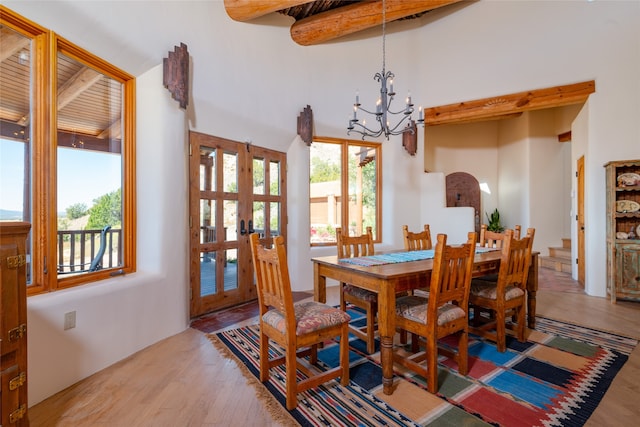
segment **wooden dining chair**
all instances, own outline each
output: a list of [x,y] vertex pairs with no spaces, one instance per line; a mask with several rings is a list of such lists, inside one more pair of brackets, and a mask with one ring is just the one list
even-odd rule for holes
[[[286,374],[286,408],[291,410],[297,407],[297,394],[340,376],[342,385],[349,385],[349,356],[348,325],[351,317],[345,312],[325,304],[313,301],[299,302],[294,304],[283,237],[279,236],[273,238],[273,248],[267,248],[260,243],[258,234],[250,234],[252,256],[257,284],[260,320],[260,381],[265,382],[270,378],[270,368],[285,364]],[[340,339],[339,366],[320,373],[309,366],[317,364],[318,344],[337,337]],[[286,355],[269,360],[269,339],[283,347]],[[297,382],[297,369],[308,377]],[[309,355],[309,361],[303,358]]]
[[[518,341],[525,342],[526,295],[526,286],[531,260],[532,248],[535,231],[533,228],[528,228],[526,237],[516,240],[513,230],[507,230],[503,241],[500,264],[497,281],[490,281],[479,278],[473,279],[469,299],[470,310],[473,314],[470,331],[475,334],[482,336],[495,342],[499,352],[506,352],[506,328],[514,329]],[[511,317],[512,321],[508,326],[506,322],[507,317]],[[516,325],[512,325],[515,319]]]
[[[487,224],[482,224],[481,227],[479,241],[478,239],[478,244],[480,247],[497,248],[501,248],[505,236],[505,232],[499,232],[491,231],[487,230]],[[516,225],[513,230],[514,230],[514,237],[519,240],[521,231],[521,225]]]
[[403,233],[404,247],[406,251],[423,250],[429,250],[433,248],[432,243],[430,229],[429,225],[425,223],[423,231],[417,232],[409,231],[407,224],[402,226]]
[[[346,304],[349,303],[365,311],[366,324],[362,326],[349,325],[351,333],[366,343],[367,352],[370,354],[375,352],[375,322],[377,314],[378,300],[376,293],[345,283],[341,283],[340,288],[340,308],[346,312]],[[366,227],[366,232],[359,236],[351,236],[343,233],[341,227],[336,228],[338,259],[374,255],[373,235],[371,227]]]
[[[475,232],[469,232],[466,244],[455,246],[446,245],[447,235],[438,233],[428,298],[412,295],[396,298],[396,326],[411,333],[411,354],[403,350],[394,349],[393,361],[423,376],[427,382],[427,388],[432,394],[438,391],[438,378],[437,361],[439,352],[457,361],[460,375],[466,375],[468,370],[468,302],[477,235]],[[456,335],[458,343],[457,350],[438,346],[438,340],[449,335]],[[419,336],[425,340],[424,351],[420,351]],[[426,360],[426,365],[420,363]]]

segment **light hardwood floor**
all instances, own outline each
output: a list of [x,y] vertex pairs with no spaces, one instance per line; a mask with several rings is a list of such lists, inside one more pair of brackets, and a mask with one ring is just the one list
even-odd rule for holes
[[[192,329],[188,330],[159,342],[43,401],[28,410],[31,426],[108,426],[112,427],[155,426],[279,426],[256,396],[253,386],[249,385],[234,362],[221,356],[202,332]],[[539,315],[640,338],[640,303],[623,302],[613,305],[606,299],[587,296],[579,292],[548,291],[542,282],[537,305]],[[619,426],[636,425],[640,415],[640,348],[636,348],[606,394],[602,402],[588,421],[587,426]],[[338,293],[336,288],[329,288],[328,302],[337,303]],[[248,320],[234,326],[240,326],[253,320]]]

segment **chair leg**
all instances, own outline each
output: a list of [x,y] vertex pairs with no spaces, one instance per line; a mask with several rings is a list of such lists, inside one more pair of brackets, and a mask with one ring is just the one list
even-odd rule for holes
[[268,381],[270,377],[269,366],[269,354],[268,350],[269,346],[269,339],[266,334],[260,333],[260,381],[264,382]]
[[376,308],[374,304],[369,303],[367,307],[366,321],[367,321],[366,329],[367,335],[367,353],[372,354],[375,350],[375,314]]
[[340,307],[341,310],[346,312],[346,302],[344,298],[344,288],[345,284],[344,283],[340,283]]
[[526,315],[524,305],[522,305],[517,308],[517,314],[513,317],[517,317],[517,338],[519,342],[526,342],[525,335],[525,319]]
[[468,330],[464,330],[459,332],[458,349],[457,359],[458,365],[458,370],[459,374],[464,375],[468,373]]
[[506,327],[505,320],[506,322],[505,314],[504,310],[495,310],[496,314],[496,343],[498,351],[502,353],[506,351]]
[[288,410],[294,410],[297,406],[297,369],[296,350],[295,346],[288,346],[286,350],[286,406]]
[[[433,394],[437,393],[438,385],[438,373],[437,364],[438,352],[437,341],[434,336],[427,339],[426,347],[427,379],[427,388],[429,392]],[[413,342],[413,336],[412,338],[412,344]]]
[[349,383],[349,354],[348,323],[343,326],[342,332],[340,338],[340,364],[342,368],[341,383],[343,386],[347,386]]

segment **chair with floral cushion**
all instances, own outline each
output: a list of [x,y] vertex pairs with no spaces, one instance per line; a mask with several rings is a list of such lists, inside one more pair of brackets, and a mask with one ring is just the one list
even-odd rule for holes
[[[286,368],[286,406],[289,411],[297,407],[297,394],[340,376],[342,385],[349,385],[349,359],[348,324],[351,316],[341,310],[315,301],[299,302],[294,304],[283,237],[279,236],[273,238],[273,248],[267,248],[259,242],[259,235],[254,233],[250,235],[251,249],[257,284],[260,320],[260,381],[265,382],[269,380],[270,368],[284,364]],[[318,345],[334,338],[339,338],[339,365],[326,371],[321,371],[313,367],[317,362]],[[269,360],[269,338],[285,349],[285,355]],[[306,378],[296,382],[297,373],[296,368],[305,374]],[[309,355],[309,361],[303,358]]]
[[[375,352],[375,321],[377,314],[378,297],[376,293],[345,283],[341,283],[340,288],[340,308],[346,312],[346,304],[349,303],[365,311],[366,319],[366,324],[361,327],[350,325],[350,332],[366,343],[367,351],[370,354]],[[365,233],[359,236],[351,236],[343,233],[341,228],[336,228],[338,259],[374,255],[373,235],[371,227],[367,227]]]
[[[466,375],[468,370],[468,301],[477,234],[470,231],[466,244],[454,246],[446,245],[447,235],[438,233],[428,298],[412,295],[396,298],[396,327],[411,332],[411,352],[394,348],[394,362],[399,364],[417,373],[426,379],[428,391],[435,394],[438,389],[438,376],[437,361],[439,352],[457,361],[460,375]],[[457,335],[457,348],[438,346],[438,340],[450,335]],[[419,351],[422,344],[420,338],[424,339],[424,351]],[[426,366],[420,362],[426,361]]]
[[[514,329],[518,341],[525,342],[526,294],[526,286],[531,260],[532,248],[535,231],[533,228],[528,228],[526,237],[519,239],[515,238],[513,230],[506,230],[501,251],[502,251],[497,281],[491,281],[480,278],[473,279],[469,299],[470,310],[473,314],[470,331],[475,334],[495,341],[499,351],[503,353],[506,349],[506,328]],[[516,323],[515,328],[512,321],[508,326],[505,320],[510,316]]]

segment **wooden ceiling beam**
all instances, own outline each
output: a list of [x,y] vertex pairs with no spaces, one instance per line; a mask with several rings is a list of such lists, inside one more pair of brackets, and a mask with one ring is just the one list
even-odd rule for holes
[[310,2],[310,0],[228,0],[224,0],[225,9],[230,18],[236,21],[245,22],[268,14],[273,12],[291,7],[293,7]]
[[[360,2],[323,12],[295,22],[290,30],[293,41],[303,46],[314,45],[377,26],[382,25],[382,2],[378,0]],[[457,0],[386,0],[386,22],[392,21],[461,1]]]
[[585,102],[590,94],[595,92],[595,80],[541,89],[458,103],[424,109],[425,125],[431,126],[492,119],[497,117],[526,111],[570,105]]
[[1,62],[9,58],[17,52],[26,47],[29,46],[30,39],[21,35],[16,32],[9,29],[10,28],[2,27],[0,30],[0,36],[2,39],[2,43],[0,43],[0,62]]
[[66,81],[58,91],[58,109],[60,110],[80,95],[84,91],[86,90],[99,80],[103,75],[88,67],[84,67],[69,79]]

